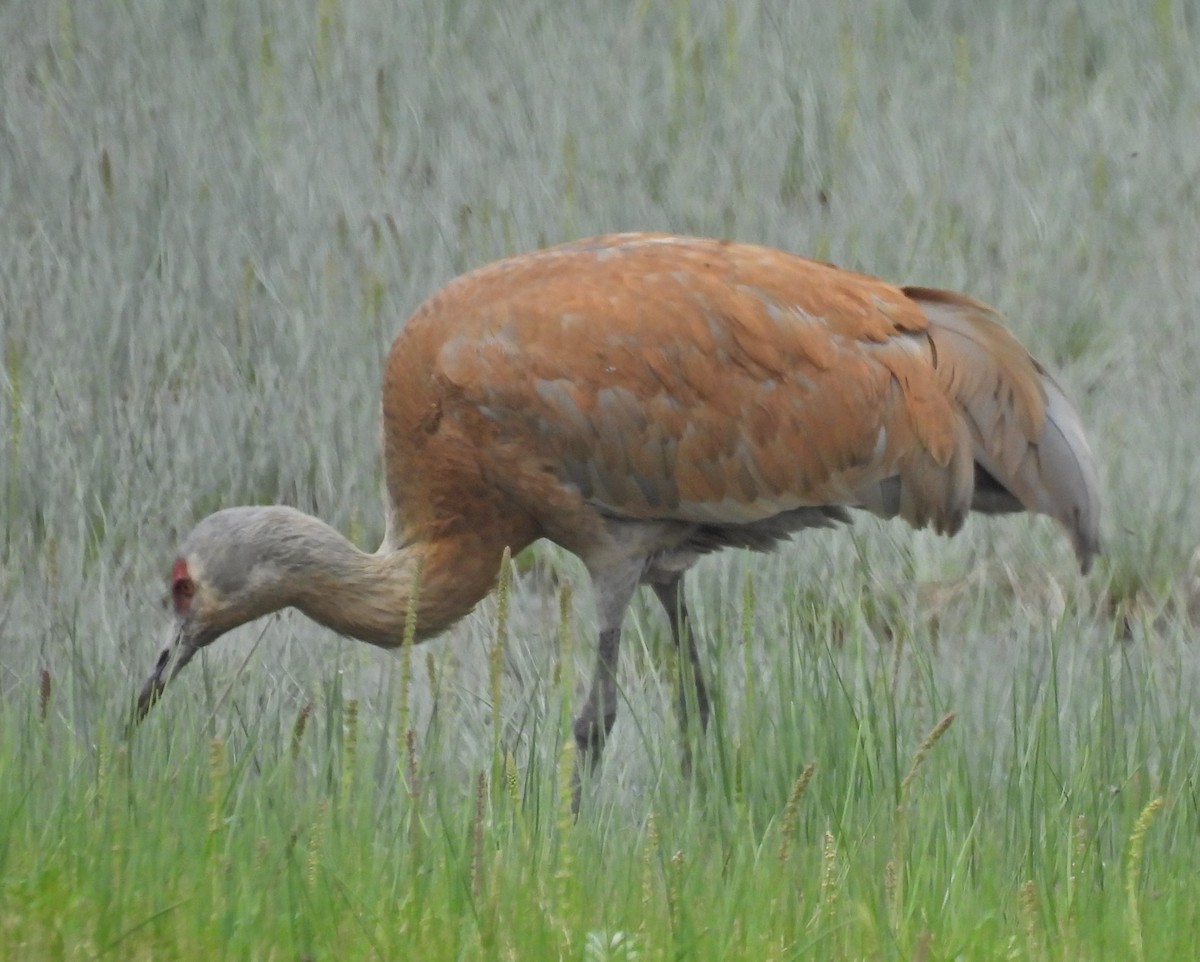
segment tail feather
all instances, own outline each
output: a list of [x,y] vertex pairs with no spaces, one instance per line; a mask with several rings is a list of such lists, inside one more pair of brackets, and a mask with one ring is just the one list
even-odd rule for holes
[[1100,518],[1099,484],[1094,460],[1078,414],[1054,380],[1038,367],[1047,397],[1045,426],[1036,448],[1037,458],[1036,476],[1040,481],[1046,499],[1038,510],[1057,518],[1070,532],[1076,553],[1085,572],[1090,568],[1093,557],[1100,552],[1099,522]]
[[962,527],[971,504],[973,462],[969,452],[971,448],[966,426],[960,421],[949,461],[943,465],[921,447],[914,447],[899,463],[898,514],[915,527],[922,528],[931,524],[938,533],[953,535]]
[[[1054,517],[1067,529],[1083,572],[1088,571],[1099,548],[1100,497],[1096,468],[1078,413],[1048,373],[1025,350],[1013,335],[997,322],[992,311],[978,302],[951,293],[920,288],[905,288],[905,293],[920,304],[930,321],[929,336],[938,375],[946,391],[960,405],[972,442],[974,459],[994,481],[1013,495],[1025,509]],[[980,506],[1004,503],[993,491],[980,499]]]
[[973,442],[967,426],[941,386],[925,377],[913,377],[911,371],[894,371],[885,407],[906,416],[893,417],[888,423],[885,435],[886,443],[902,454],[896,460],[893,473],[885,477],[872,477],[854,490],[854,505],[884,518],[901,517],[918,530],[931,525],[938,533],[952,535],[960,529],[973,505]]
[[981,465],[976,463],[974,467],[974,488],[972,493],[971,510],[985,514],[999,514],[1018,513],[1026,510],[1019,500]]

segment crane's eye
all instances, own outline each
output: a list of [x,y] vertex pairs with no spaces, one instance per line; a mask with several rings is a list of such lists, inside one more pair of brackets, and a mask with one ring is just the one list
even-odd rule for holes
[[172,596],[174,605],[177,611],[181,613],[186,612],[195,593],[195,584],[189,576],[179,576],[172,582]]

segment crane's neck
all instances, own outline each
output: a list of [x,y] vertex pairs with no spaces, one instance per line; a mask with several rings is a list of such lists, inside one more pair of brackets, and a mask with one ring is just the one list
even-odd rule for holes
[[314,620],[337,632],[386,648],[403,644],[410,610],[416,610],[415,640],[435,636],[469,612],[493,587],[504,546],[462,542],[465,536],[393,546],[387,542],[373,555],[362,551],[331,527],[316,518],[291,509],[273,509],[280,524],[272,525],[265,554],[272,575],[287,584],[278,594]]

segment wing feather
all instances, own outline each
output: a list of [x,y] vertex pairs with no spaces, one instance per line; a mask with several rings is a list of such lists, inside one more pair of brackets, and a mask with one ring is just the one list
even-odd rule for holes
[[996,320],[993,311],[978,302],[946,292],[907,287],[906,292],[923,307],[930,319],[930,338],[935,347],[936,369],[947,393],[955,399],[963,410],[978,463],[1027,509],[1054,517],[1068,530],[1083,571],[1087,571],[1099,549],[1099,484],[1095,464],[1078,414],[1054,380]]
[[727,525],[761,523],[782,512],[829,505],[857,506],[949,532],[957,530],[971,505],[975,459],[1027,508],[1055,516],[1071,530],[1082,561],[1095,551],[1099,508],[1095,475],[1078,416],[1057,387],[982,304],[947,292],[907,288],[763,247],[657,235],[614,235],[510,259],[465,275],[445,287],[415,314],[389,359],[389,381],[428,379],[456,433],[441,429],[487,462],[479,469],[523,510],[543,519],[571,504],[592,505],[609,515]]

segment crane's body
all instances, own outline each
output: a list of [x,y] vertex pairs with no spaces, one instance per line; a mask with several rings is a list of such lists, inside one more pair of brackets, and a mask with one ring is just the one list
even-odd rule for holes
[[[953,535],[971,509],[994,513],[1027,510],[1049,515],[1064,525],[1085,572],[1097,550],[1100,506],[1095,468],[1077,413],[1056,384],[984,305],[960,294],[904,287],[764,247],[666,235],[632,234],[595,238],[500,261],[454,279],[420,306],[397,336],[386,363],[382,402],[383,448],[389,511],[386,541],[374,555],[360,552],[317,519],[283,508],[232,509],[209,517],[186,540],[172,579],[178,617],[204,623],[177,645],[176,672],[195,650],[236,623],[293,604],[334,629],[386,647],[402,643],[409,597],[419,576],[416,637],[434,636],[472,609],[494,584],[502,554],[546,537],[580,556],[596,584],[601,662],[575,732],[581,748],[596,754],[616,710],[615,667],[622,616],[638,583],[652,584],[667,610],[678,643],[696,661],[680,587],[682,574],[704,553],[727,545],[766,549],[801,528],[843,522],[854,507]],[[169,647],[142,693],[143,714],[165,685]],[[697,702],[703,719],[708,704],[697,673]]]

